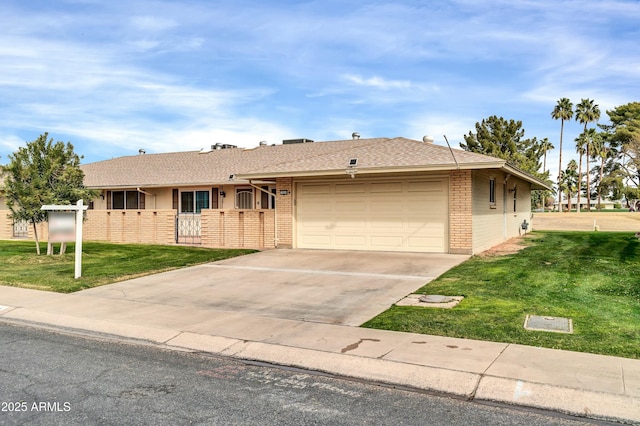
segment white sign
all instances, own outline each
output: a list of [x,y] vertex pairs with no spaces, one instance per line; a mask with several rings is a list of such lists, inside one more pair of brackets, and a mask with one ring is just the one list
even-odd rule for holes
[[48,214],[48,225],[49,234],[48,241],[52,243],[74,242],[76,238],[76,216],[75,212],[50,211]]
[[83,200],[81,199],[74,205],[45,205],[41,207],[41,210],[59,212],[75,212],[75,225],[77,225],[75,232],[75,273],[74,278],[81,278],[81,272],[82,240],[83,211],[87,210],[88,206],[83,205]]

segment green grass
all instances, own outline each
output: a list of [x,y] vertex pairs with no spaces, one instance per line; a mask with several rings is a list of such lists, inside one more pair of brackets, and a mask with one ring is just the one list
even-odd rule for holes
[[[516,254],[494,257],[474,257],[421,288],[416,293],[454,295],[462,295],[466,298],[454,309],[445,309],[395,306],[364,324],[364,327],[529,345],[634,358],[640,358],[640,241],[630,233],[598,232],[534,232],[525,240],[528,247]],[[525,330],[523,326],[526,314],[573,318],[574,334],[565,334]]]
[[[219,260],[253,252],[253,250],[210,249],[197,247],[123,244],[115,244],[92,242],[83,243],[82,270],[82,277],[74,280],[74,244],[68,244],[67,254],[61,256],[57,254],[50,256],[44,255],[36,256],[35,242],[19,241],[0,241],[0,285],[19,287],[67,293],[168,270]],[[46,244],[41,244],[41,251],[46,254]]]

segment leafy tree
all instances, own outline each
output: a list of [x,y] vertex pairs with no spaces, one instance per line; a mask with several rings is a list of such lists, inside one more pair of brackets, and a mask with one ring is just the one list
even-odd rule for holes
[[[524,139],[525,131],[522,127],[522,121],[507,120],[494,115],[475,124],[476,133],[470,132],[464,136],[465,142],[460,144],[461,148],[467,151],[484,154],[504,159],[510,164],[542,180],[548,181],[548,171],[539,172],[541,165],[540,160],[544,153],[543,146],[535,137],[531,139]],[[546,198],[547,191],[539,195],[535,190],[532,199],[532,207],[538,207],[535,205]]]
[[90,199],[96,196],[95,192],[85,188],[83,184],[84,174],[80,168],[80,157],[75,153],[71,143],[55,142],[51,139],[47,141],[48,133],[44,133],[35,140],[27,143],[26,147],[21,147],[14,153],[9,156],[10,162],[5,168],[5,188],[8,206],[11,212],[10,217],[14,220],[24,220],[30,222],[33,226],[37,253],[40,254],[37,224],[47,220],[47,213],[41,210],[42,206],[48,204],[74,204],[80,199]]
[[[556,105],[551,113],[552,118],[556,120],[561,120],[560,144],[559,145],[559,156],[558,187],[560,187],[560,181],[562,173],[562,146],[563,140],[564,120],[570,120],[573,116],[573,105],[568,98],[562,98],[558,100]],[[558,202],[560,206],[561,204],[562,191],[558,190]]]
[[[576,107],[576,120],[583,124],[584,124],[584,132],[587,133],[587,124],[593,122],[597,122],[600,117],[600,111],[598,105],[594,103],[594,100],[588,99],[582,99],[580,103]],[[587,201],[587,210],[590,211],[591,199],[589,167],[590,150],[592,143],[592,138],[588,136],[586,144],[586,179]]]
[[523,140],[525,132],[520,121],[508,120],[494,115],[475,125],[476,133],[471,132],[463,137],[466,143],[459,145],[466,151],[480,153],[504,159],[511,164],[522,170],[538,177],[544,176],[539,172],[540,166],[540,159],[543,154],[541,144],[536,138]]
[[621,168],[620,171],[626,181],[631,183],[636,186],[640,186],[640,102],[632,102],[624,105],[619,106],[612,110],[606,111],[612,124],[611,125],[599,126],[611,135],[609,140],[611,147],[619,149],[618,159]]

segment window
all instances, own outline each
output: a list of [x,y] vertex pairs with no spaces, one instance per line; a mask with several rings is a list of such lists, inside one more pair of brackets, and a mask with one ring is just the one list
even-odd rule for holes
[[513,190],[513,212],[516,212],[517,210],[517,185],[514,185]]
[[253,209],[254,204],[253,201],[253,189],[249,188],[241,188],[236,190],[236,209]]
[[121,210],[128,209],[132,210],[145,209],[145,194],[137,191],[107,191],[107,209],[112,209]]
[[496,193],[495,195],[496,183],[495,178],[490,178],[489,183],[489,199],[490,207],[491,207],[495,208],[496,204]]
[[214,209],[218,209],[219,207],[219,188],[215,187],[212,188],[211,208]]
[[210,205],[209,201],[210,199],[210,195],[209,191],[182,191],[180,194],[180,213],[193,213],[200,214],[202,209],[209,209]]
[[[275,202],[276,188],[267,186],[262,186],[263,191],[260,192],[260,209],[275,209]],[[264,191],[268,191],[270,193],[264,192]]]

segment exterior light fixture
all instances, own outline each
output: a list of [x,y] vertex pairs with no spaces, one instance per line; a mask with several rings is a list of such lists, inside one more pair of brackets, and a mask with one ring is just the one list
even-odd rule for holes
[[280,195],[284,196],[289,195],[289,190],[285,189],[282,189],[279,191]]

